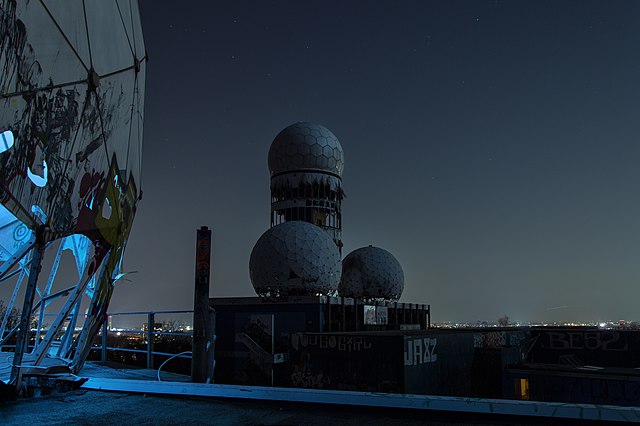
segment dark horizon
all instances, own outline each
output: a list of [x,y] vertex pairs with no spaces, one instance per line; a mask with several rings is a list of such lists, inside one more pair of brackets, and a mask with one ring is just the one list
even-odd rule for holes
[[116,286],[111,311],[191,309],[193,298],[195,230],[205,224],[214,230],[212,296],[254,296],[248,276],[248,258],[254,243],[269,226],[269,178],[266,162],[270,143],[281,129],[296,121],[314,121],[329,128],[339,139],[345,152],[343,219],[344,255],[369,243],[390,251],[401,262],[406,277],[402,301],[432,304],[434,322],[492,320],[507,314],[513,321],[639,319],[634,301],[640,276],[640,249],[639,146],[640,4],[633,2],[496,2],[279,2],[188,3],[178,8],[166,1],[140,1],[148,62],[142,189],[144,193],[126,253],[124,270],[139,272]]

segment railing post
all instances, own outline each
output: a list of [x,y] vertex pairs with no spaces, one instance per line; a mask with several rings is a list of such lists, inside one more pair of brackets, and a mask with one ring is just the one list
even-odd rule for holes
[[147,325],[148,323],[147,338],[148,342],[147,349],[147,368],[152,370],[153,366],[153,350],[154,336],[155,316],[153,312],[149,312],[148,315],[148,320]]
[[107,360],[107,343],[108,321],[108,315],[102,325],[102,337],[101,358],[101,362],[105,363]]

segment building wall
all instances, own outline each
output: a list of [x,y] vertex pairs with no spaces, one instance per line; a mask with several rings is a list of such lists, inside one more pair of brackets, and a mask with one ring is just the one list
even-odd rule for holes
[[350,333],[338,334],[297,333],[292,335],[288,369],[283,373],[282,382],[294,387],[382,392],[402,392],[404,388],[403,378],[402,347],[403,336],[381,336]]
[[[464,396],[502,396],[502,371],[505,365],[518,360],[521,353],[519,348],[478,348],[473,345],[478,339],[473,331],[448,333],[436,330],[423,330],[406,332],[332,333],[297,333],[293,335],[290,350],[290,369],[283,378],[286,386],[422,394]],[[487,381],[490,376],[496,380]]]
[[[348,303],[338,298],[309,298],[301,297],[292,302],[270,302],[255,298],[211,299],[210,305],[216,309],[216,382],[351,390],[482,397],[502,395],[502,370],[507,363],[518,362],[523,347],[528,346],[528,334],[520,330],[457,330],[419,329],[428,323],[428,305],[392,304],[381,310],[384,315],[378,315],[378,307]],[[515,347],[508,357],[504,347]],[[377,315],[370,315],[373,307]],[[408,323],[411,330],[404,329]]]
[[[366,306],[351,299],[335,297],[294,296],[288,299],[275,301],[258,298],[210,298],[210,306],[216,310],[216,369],[215,374],[217,382],[258,385],[289,384],[287,361],[292,334],[299,332],[356,331],[364,331],[370,328],[378,328],[382,331],[389,328],[400,328],[402,324],[410,324],[417,328],[426,327],[429,321],[429,306],[425,305],[394,303]],[[374,315],[373,324],[366,324],[372,320],[364,313],[372,308],[381,315]],[[402,348],[399,344],[397,361],[402,367]]]
[[549,330],[531,330],[532,338],[536,339],[531,351],[528,361],[538,363],[561,364],[563,355],[576,357],[578,361],[586,365],[592,365],[604,367],[622,367],[631,368],[640,367],[640,360],[637,356],[640,351],[640,332],[627,330],[570,329],[553,329]]
[[528,399],[539,401],[621,405],[622,406],[638,406],[640,402],[640,379],[636,377],[598,377],[594,375],[566,374],[561,374],[557,372],[541,371],[531,371],[515,369],[510,369],[505,372],[505,397],[511,399],[520,399],[516,392],[517,388],[516,382],[522,379],[526,379],[528,386]]
[[[322,314],[318,304],[274,304],[228,305],[211,303],[216,311],[216,367],[215,371],[216,381],[220,383],[234,383],[258,385],[271,385],[271,363],[266,361],[268,356],[271,360],[274,353],[287,353],[291,333],[302,331],[321,331]],[[243,334],[248,336],[251,340],[239,338]]]
[[404,367],[405,393],[444,395],[470,395],[471,389],[470,380],[474,356],[473,333],[457,333],[453,334],[433,333],[404,336]]

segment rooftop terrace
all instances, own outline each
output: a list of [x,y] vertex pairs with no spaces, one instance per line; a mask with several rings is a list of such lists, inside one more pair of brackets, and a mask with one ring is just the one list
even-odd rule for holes
[[510,424],[535,425],[549,424],[552,416],[554,424],[603,424],[598,419],[615,419],[619,421],[640,421],[640,409],[629,407],[599,406],[584,404],[561,404],[514,401],[355,392],[239,386],[190,383],[188,377],[170,373],[161,372],[161,383],[157,379],[157,370],[137,369],[111,363],[105,364],[89,362],[82,371],[82,377],[88,379],[80,388],[66,392],[54,392],[46,396],[0,402],[0,416],[5,424],[81,424],[104,425],[116,422],[123,424],[216,424],[325,425],[329,423],[352,425],[420,424],[425,425],[506,425]]

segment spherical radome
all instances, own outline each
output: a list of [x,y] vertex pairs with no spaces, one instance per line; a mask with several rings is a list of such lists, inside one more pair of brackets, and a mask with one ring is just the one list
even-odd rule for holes
[[249,264],[251,281],[258,295],[263,296],[304,295],[329,294],[335,292],[339,284],[341,273],[340,253],[329,233],[322,229],[310,223],[299,221],[289,221],[275,226],[264,233],[257,241],[252,251]]
[[378,247],[369,246],[354,250],[342,261],[342,276],[338,291],[340,296],[369,300],[388,300],[397,301],[401,296],[404,286],[404,276],[401,265],[391,253]]
[[320,125],[306,122],[298,122],[285,128],[276,136],[269,149],[268,160],[269,169],[272,176],[286,171],[318,171],[327,172],[338,176],[342,175],[344,163],[343,151],[340,143],[334,134],[326,128]]

